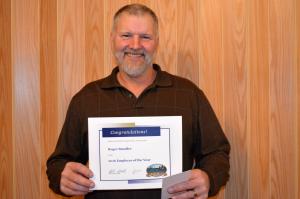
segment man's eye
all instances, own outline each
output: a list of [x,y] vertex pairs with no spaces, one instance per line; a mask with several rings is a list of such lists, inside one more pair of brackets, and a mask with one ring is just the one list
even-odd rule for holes
[[130,38],[132,36],[129,34],[125,34],[121,35],[121,37],[127,39],[125,38]]
[[143,39],[148,40],[152,39],[151,38],[151,36],[144,35],[140,37]]

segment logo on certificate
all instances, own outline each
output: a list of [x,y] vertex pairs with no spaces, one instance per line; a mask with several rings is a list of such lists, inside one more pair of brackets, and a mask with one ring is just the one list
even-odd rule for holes
[[154,177],[165,176],[168,174],[166,173],[167,171],[166,165],[165,167],[163,164],[152,164],[148,166],[146,170],[147,174],[146,176],[149,177]]

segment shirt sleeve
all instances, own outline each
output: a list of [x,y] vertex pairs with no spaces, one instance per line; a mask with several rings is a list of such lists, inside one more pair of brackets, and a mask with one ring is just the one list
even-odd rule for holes
[[50,156],[47,161],[47,171],[46,171],[49,181],[49,186],[54,192],[59,194],[64,195],[60,190],[60,184],[61,174],[67,162],[79,162],[86,165],[87,159],[87,151],[85,151],[85,146],[84,144],[87,138],[82,131],[82,120],[79,115],[78,108],[73,98],[69,106],[65,120],[55,149],[53,153]]
[[216,195],[222,186],[225,185],[229,178],[229,161],[230,145],[225,135],[211,106],[203,92],[199,91],[200,92],[196,92],[197,97],[197,129],[195,133],[194,153],[195,161],[195,168],[198,168],[204,171],[208,174],[210,181],[210,187],[209,196]]

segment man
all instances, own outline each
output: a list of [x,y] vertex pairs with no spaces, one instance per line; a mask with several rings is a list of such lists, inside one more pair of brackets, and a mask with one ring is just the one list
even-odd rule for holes
[[217,193],[221,186],[225,184],[229,176],[229,154],[230,146],[222,130],[212,109],[202,91],[197,88],[194,84],[187,80],[170,74],[161,70],[159,66],[152,63],[159,42],[158,27],[158,21],[154,12],[147,7],[139,4],[132,4],[123,7],[115,14],[111,38],[112,49],[116,58],[118,65],[108,77],[88,84],[74,96],[70,103],[66,118],[54,153],[50,156],[47,162],[47,173],[50,183],[50,187],[57,193],[70,196],[83,195],[88,199],[96,198],[111,199],[121,198],[126,199],[133,199],[137,198],[150,199],[160,198],[161,189],[97,191],[88,191],[94,186],[94,182],[89,179],[93,174],[86,165],[88,161],[88,146],[87,141],[88,137],[87,122],[87,117],[112,117],[135,116],[182,116],[183,150],[183,171],[192,170],[190,180],[169,187],[168,192],[174,194],[174,198],[193,198],[202,199]]

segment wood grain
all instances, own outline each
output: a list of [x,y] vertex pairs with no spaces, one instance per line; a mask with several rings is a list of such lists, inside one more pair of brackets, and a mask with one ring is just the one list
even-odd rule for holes
[[11,6],[9,0],[0,1],[0,33],[1,37],[0,48],[0,66],[1,70],[0,75],[0,198],[4,199],[8,199],[13,198],[13,145],[12,122],[12,85],[11,50]]
[[[159,20],[159,45],[155,62],[159,63],[162,69],[166,70],[173,74],[177,74],[177,62],[178,56],[177,31],[173,31],[178,29],[177,24],[177,1],[169,0],[163,1],[156,1],[153,9],[157,15]],[[184,67],[183,65],[179,67]],[[165,31],[170,30],[172,31]]]
[[100,78],[104,76],[104,49],[108,48],[103,45],[104,29],[104,9],[102,1],[94,0],[84,0],[85,8],[85,64],[85,81],[86,83]]
[[270,177],[270,146],[269,141],[270,137],[269,120],[269,90],[270,86],[269,81],[270,81],[269,74],[269,38],[270,30],[268,25],[269,19],[268,13],[269,7],[269,1],[264,1],[257,0],[249,2],[249,14],[250,12],[248,28],[249,27],[248,35],[249,39],[248,46],[249,63],[248,68],[248,101],[249,99],[248,108],[248,136],[250,145],[248,146],[249,156],[248,166],[249,172],[249,198],[270,198],[270,185],[269,181]]
[[223,72],[224,68],[223,63],[223,41],[222,36],[223,13],[222,4],[215,0],[210,1],[200,1],[198,7],[200,16],[198,25],[199,27],[199,37],[198,41],[199,51],[198,57],[200,65],[199,68],[199,86],[205,93],[209,99],[219,119],[222,126],[224,127],[223,102],[223,80],[224,82]]
[[278,198],[299,199],[300,193],[300,67],[300,0],[211,0],[207,1],[191,0],[187,1],[181,0],[72,0],[42,0],[13,1],[1,0],[0,5],[0,134],[0,197],[5,199],[40,198],[58,199],[63,197],[54,194],[48,187],[48,183],[45,173],[45,162],[55,145],[61,128],[70,99],[85,83],[108,75],[116,64],[110,48],[110,34],[113,15],[123,5],[136,2],[145,4],[154,10],[159,17],[160,33],[160,45],[156,60],[164,69],[174,74],[186,77],[203,89],[210,101],[232,145],[230,180],[226,187],[216,196],[210,199],[227,199]]
[[296,130],[298,133],[298,144],[297,142],[298,148],[297,152],[298,162],[298,199],[300,196],[300,35],[300,2],[298,1],[296,1],[296,8],[295,6],[296,12],[296,37],[297,41],[296,45],[296,49],[297,75],[297,103],[298,101],[297,108],[298,106],[297,115],[297,130]]
[[66,0],[57,1],[57,8],[58,12],[57,21],[57,30],[58,48],[57,52],[58,66],[58,81],[59,115],[59,127],[61,127],[65,116],[68,105],[73,95],[84,85],[85,81],[85,76],[81,74],[85,74],[85,36],[84,19],[85,21],[84,12],[84,0],[75,0],[71,3]]
[[295,57],[295,21],[295,1],[287,1],[271,0],[269,12],[270,16],[269,27],[270,25],[270,46],[271,50],[270,65],[270,128],[271,134],[270,138],[271,164],[271,198],[296,198],[297,194],[297,179],[295,172],[297,169],[297,155],[296,151],[297,147],[296,114],[295,110],[297,110],[296,93],[296,85],[297,81],[295,76],[296,72]]
[[58,79],[57,56],[57,2],[52,0],[43,0],[41,3],[41,31],[40,72],[41,77],[40,81],[41,93],[40,99],[41,99],[41,146],[41,193],[40,198],[54,199],[59,197],[55,193],[49,189],[48,184],[48,179],[46,175],[46,162],[48,158],[53,151],[55,147],[58,137],[60,130],[58,126],[58,118],[57,120],[59,114],[58,109]]
[[177,12],[180,17],[177,22],[177,27],[180,27],[180,29],[185,31],[177,31],[177,44],[178,48],[177,63],[177,74],[184,77],[189,79],[198,85],[199,77],[199,59],[197,58],[199,51],[198,45],[193,45],[198,42],[198,36],[199,32],[197,26],[198,21],[199,17],[197,10],[198,6],[198,1],[177,1]]
[[298,160],[298,199],[300,196],[300,1],[296,1],[296,12],[297,16],[296,21],[297,21],[296,25],[297,31],[296,29],[297,43],[297,51],[297,56],[296,54],[297,60],[297,81],[298,79],[297,85],[298,89],[297,90],[298,112],[297,119],[298,117],[297,123],[297,127],[298,127],[296,131],[298,132],[298,156],[297,154]]
[[[224,129],[228,136],[232,145],[231,152],[231,179],[226,191],[226,197],[231,198],[248,198],[248,192],[244,191],[248,189],[248,147],[247,124],[247,60],[246,51],[247,39],[246,34],[247,28],[246,1],[233,0],[229,2],[226,2],[224,6],[223,35],[223,63],[225,67],[224,70],[224,95],[224,114],[225,120],[224,125]],[[234,188],[238,183],[239,189]]]
[[39,0],[23,1],[12,0],[11,4],[12,20],[11,24],[12,28],[12,45],[13,95],[13,116],[14,152],[14,187],[14,198],[40,198],[41,170],[41,156],[40,137],[39,133],[40,129],[40,87],[39,64],[40,60],[39,55],[39,46],[40,42],[39,37],[39,19],[40,15],[39,6]]

